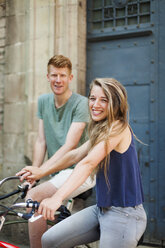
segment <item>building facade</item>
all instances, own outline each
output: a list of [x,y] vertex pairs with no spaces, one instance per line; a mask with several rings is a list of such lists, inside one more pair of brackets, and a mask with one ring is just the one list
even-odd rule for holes
[[[40,94],[49,92],[49,85],[47,79],[47,61],[55,54],[62,54],[70,58],[72,62],[74,78],[72,84],[72,90],[85,95],[86,47],[86,1],[68,0],[0,0],[0,95],[0,176],[1,178],[13,175],[25,165],[24,155],[31,159],[32,155],[33,146],[37,132],[38,122],[36,115],[37,105],[37,99]],[[17,230],[13,227],[9,227],[8,234],[17,239]],[[23,236],[26,227],[21,227],[19,234]],[[10,183],[6,190],[11,187]]]

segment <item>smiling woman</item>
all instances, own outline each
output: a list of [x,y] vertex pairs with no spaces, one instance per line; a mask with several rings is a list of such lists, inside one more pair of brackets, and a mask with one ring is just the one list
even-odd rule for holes
[[[51,166],[51,173],[55,172],[57,167],[64,165],[68,167],[74,163],[78,163],[72,173],[60,188],[56,192],[53,196],[42,201],[39,208],[38,213],[43,215],[45,219],[54,219],[54,213],[68,196],[85,182],[89,175],[96,174],[96,205],[87,208],[69,217],[48,230],[42,237],[42,248],[51,248],[56,247],[68,248],[82,244],[86,244],[100,239],[100,248],[105,248],[109,247],[118,248],[135,248],[146,227],[146,214],[142,204],[143,202],[143,192],[137,155],[134,142],[134,136],[128,121],[128,111],[127,94],[124,86],[115,79],[111,78],[98,78],[92,81],[90,89],[89,100],[90,119],[89,126],[89,141],[78,148],[69,152]],[[25,168],[25,171],[29,171],[33,174],[31,169]]]
[[89,107],[92,118],[95,121],[99,121],[106,118],[108,109],[108,100],[103,90],[100,86],[94,85],[91,91],[91,93],[89,99]]

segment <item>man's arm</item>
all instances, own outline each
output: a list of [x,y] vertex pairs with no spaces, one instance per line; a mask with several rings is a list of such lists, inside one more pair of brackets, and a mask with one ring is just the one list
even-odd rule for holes
[[[36,149],[34,154],[36,158],[34,161],[34,166],[39,167],[41,168],[40,169],[27,167],[24,168],[19,172],[15,175],[22,175],[21,181],[25,179],[31,174],[34,176],[30,177],[31,179],[36,180],[41,178],[52,173],[59,171],[73,165],[74,162],[69,163],[68,166],[65,164],[60,164],[60,166],[56,165],[57,161],[62,159],[65,154],[70,151],[77,147],[78,144],[82,134],[86,125],[86,123],[80,122],[73,122],[70,127],[67,135],[65,144],[48,160],[42,165],[40,166],[40,161],[42,164],[41,160],[43,161],[40,157],[38,160],[39,149]],[[42,129],[42,125],[40,125],[41,131]],[[39,138],[42,138],[42,134],[41,137]]]
[[60,170],[67,168],[72,165],[79,162],[82,159],[86,156],[90,148],[90,144],[88,140],[87,142],[83,144],[83,145],[76,149],[74,149],[66,153],[63,157],[47,168],[42,166],[39,168],[37,167],[27,166],[24,168],[18,173],[17,174],[21,176],[21,181],[25,179],[30,182],[36,180],[38,180],[45,176],[49,176],[48,175],[59,171]]
[[81,122],[72,122],[72,123],[69,129],[68,134],[67,134],[65,143],[54,155],[40,167],[45,169],[47,166],[47,168],[52,165],[58,160],[62,158],[68,151],[72,151],[71,150],[76,148],[80,140],[82,134],[85,128],[86,124],[87,123]]
[[44,132],[44,124],[42,119],[39,119],[39,123],[38,132],[37,138],[34,146],[33,157],[33,161],[32,165],[38,167],[40,167],[42,164],[43,163],[46,152],[46,144]]

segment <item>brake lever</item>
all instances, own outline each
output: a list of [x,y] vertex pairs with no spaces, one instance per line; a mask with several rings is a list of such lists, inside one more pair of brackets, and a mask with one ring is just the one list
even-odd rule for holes
[[23,199],[26,197],[29,186],[28,184],[24,186],[20,185],[18,185],[18,187],[22,193],[21,194],[20,196],[22,200]]
[[42,217],[44,217],[42,215],[34,216],[34,213],[31,218],[27,221],[32,222],[33,222],[37,220]]

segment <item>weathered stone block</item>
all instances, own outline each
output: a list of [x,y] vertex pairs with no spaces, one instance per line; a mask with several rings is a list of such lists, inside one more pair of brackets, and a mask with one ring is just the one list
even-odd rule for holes
[[86,69],[86,59],[81,55],[86,53],[86,44],[83,42],[84,40],[80,38],[78,38],[78,68],[85,71]]
[[[23,156],[24,158],[24,136],[22,133],[21,135],[15,134],[4,134],[3,141],[4,158],[4,162],[9,164],[8,167],[5,168],[10,171],[13,170],[12,168],[13,168],[15,171],[18,163],[22,163],[24,161]],[[12,167],[11,169],[10,167],[10,162],[12,165]],[[14,162],[14,166],[13,164]]]
[[0,65],[0,75],[4,72],[5,68],[5,65]]
[[6,0],[0,0],[0,4],[3,5],[5,4]]
[[3,101],[4,93],[4,88],[2,87],[0,87],[0,103],[2,99]]
[[[4,160],[3,164],[3,168],[2,172],[3,178],[10,176],[14,176],[19,170],[17,165],[14,159],[13,161],[9,162],[11,161],[5,162]],[[5,190],[7,193],[9,187],[10,190],[11,186],[14,186],[15,182],[13,183],[14,182],[10,182],[8,183],[10,184],[6,185]],[[22,168],[23,168],[23,166],[19,166]]]
[[25,75],[24,73],[22,74],[12,74],[6,75],[5,88],[5,101],[8,102],[21,102],[25,100]]
[[6,27],[5,26],[6,22],[6,18],[5,17],[1,17],[0,24],[0,28]]
[[45,7],[44,7],[36,9],[36,21],[37,29],[36,27],[35,39],[38,39],[42,37],[50,37],[48,36],[54,34],[54,20],[53,22],[49,22],[53,19],[51,19],[50,10],[49,6]]
[[2,0],[1,2],[0,0],[0,16],[3,17],[5,16],[5,14],[6,2],[5,4],[6,0]]
[[5,38],[3,37],[1,38],[0,36],[0,47],[4,47],[5,45]]
[[26,119],[27,120],[26,125],[29,128],[26,130],[31,131],[37,131],[38,129],[38,125],[37,110],[37,102],[29,102],[27,108],[28,110],[26,116],[27,116]]
[[0,114],[0,129],[3,124],[3,114]]
[[46,63],[44,72],[43,70],[35,74],[32,72],[26,73],[26,81],[25,92],[27,99],[28,102],[37,102],[39,95],[50,92],[50,85],[47,79],[47,75],[46,77],[47,71],[47,63]]
[[[71,55],[71,52],[70,52],[68,47],[66,46],[65,45],[66,41],[67,42],[64,37],[58,37],[57,39],[56,37],[56,41],[55,52],[57,54],[63,54],[65,56],[69,57],[69,51]],[[69,48],[72,50],[72,47]],[[72,63],[74,62],[73,60]]]
[[24,15],[16,15],[12,16],[8,16],[6,19],[6,31],[7,29],[6,36],[6,45],[10,45],[16,43],[25,41],[26,35],[27,29],[26,31],[25,24],[26,16]]
[[[49,59],[49,40],[46,36],[46,38],[44,38],[36,40],[35,49],[36,47],[35,52],[35,69],[36,73],[45,72],[45,76],[47,73],[47,63]],[[54,55],[53,53],[52,56]]]
[[24,128],[25,124],[24,122],[25,108],[25,104],[20,102],[21,103],[11,104],[5,104],[4,107],[4,130],[5,132],[19,134],[24,132]]
[[26,138],[25,145],[25,154],[31,161],[33,156],[34,145],[36,140],[37,134],[37,132],[28,132],[28,134]]
[[[46,74],[42,74],[44,73],[42,71],[41,73],[36,75],[37,81],[39,83],[36,83],[35,92],[35,99],[37,100],[40,95],[43,94],[47,93],[52,92],[50,87],[50,83],[48,82]],[[47,64],[46,67],[47,69]]]
[[4,106],[3,99],[1,99],[0,102],[0,113],[4,112],[3,111]]
[[22,0],[8,0],[10,1],[6,1],[6,15],[9,16],[9,15],[24,14],[29,8],[30,1]]
[[[29,72],[31,72],[36,73],[32,75],[40,74],[42,72],[45,76],[47,73],[47,65],[49,58],[50,60],[50,55],[51,53],[51,58],[54,54],[54,53],[52,54],[53,49],[51,48],[53,47],[49,47],[50,44],[49,39],[50,38],[46,37],[44,38],[43,38],[35,40],[29,42],[29,55],[30,53],[29,60]],[[36,80],[35,78],[35,82],[36,84]]]
[[6,57],[5,55],[7,63],[5,67],[6,73],[11,73],[9,74],[20,72],[24,72],[26,67],[26,58],[25,54],[26,45],[23,43],[17,43],[17,44],[9,46],[8,45],[5,49]]
[[86,84],[85,71],[84,70],[80,70],[79,68],[78,73],[77,85],[78,93],[79,93],[83,95],[86,95]]
[[36,2],[36,6],[37,8],[41,8],[51,6],[53,7],[55,5],[55,1],[53,0],[46,1],[44,0],[37,0]]
[[[3,102],[1,99],[0,104],[0,132],[2,130],[3,122],[4,114],[4,110],[3,112],[4,109]],[[1,143],[1,138],[0,140],[0,145]]]
[[6,28],[5,27],[1,27],[0,30],[0,36],[1,38],[5,38],[6,30]]
[[2,160],[3,154],[2,150],[3,152],[2,148],[3,150],[3,141],[2,143],[3,139],[3,134],[1,128],[0,130],[0,157]]
[[30,40],[34,40],[47,37],[50,39],[50,36],[54,35],[55,27],[55,20],[54,22],[55,15],[55,11],[54,4],[53,2],[52,5],[50,1],[43,1],[44,5],[42,6],[43,5],[38,3],[41,1],[36,1],[34,5],[32,3],[27,16],[27,25],[29,26],[28,35],[28,39]]

